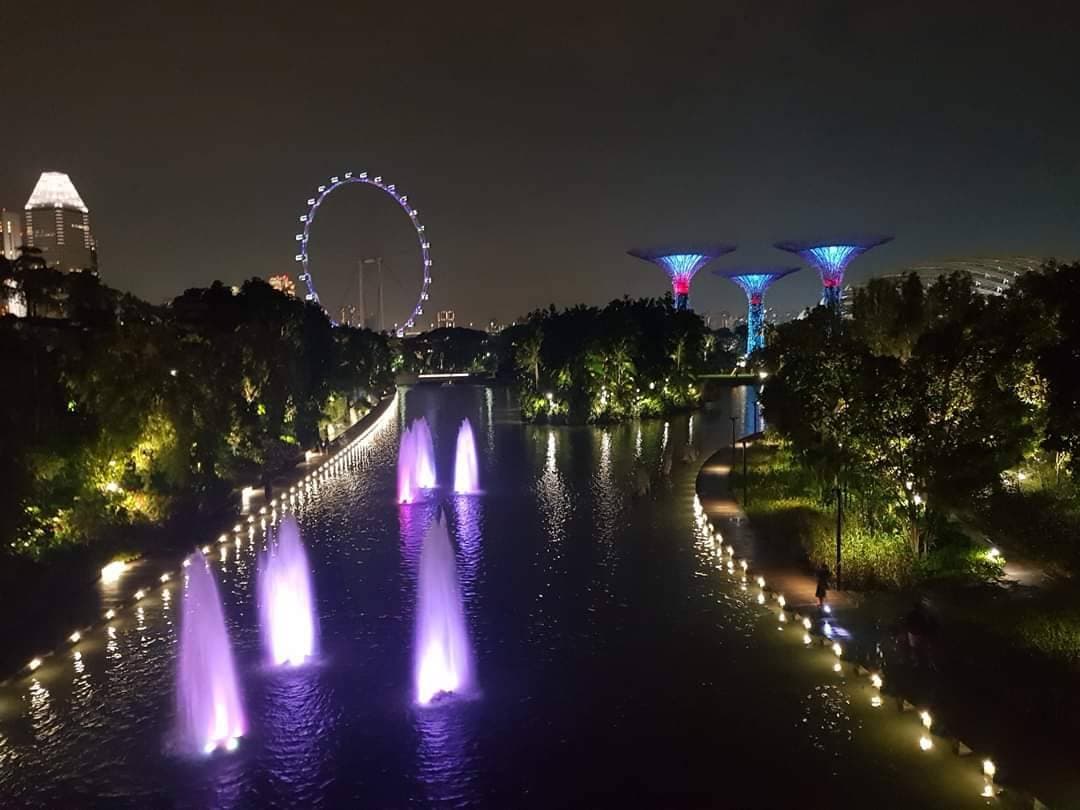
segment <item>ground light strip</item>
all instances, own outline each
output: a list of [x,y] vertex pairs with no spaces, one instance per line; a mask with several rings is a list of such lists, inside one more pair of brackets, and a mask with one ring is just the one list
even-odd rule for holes
[[[754,601],[772,612],[774,604],[780,632],[790,623],[802,631],[802,643],[804,647],[827,648],[834,659],[832,669],[839,674],[843,673],[845,663],[849,664],[856,677],[866,677],[871,692],[870,704],[874,709],[883,706],[882,692],[884,681],[881,674],[844,658],[844,649],[841,643],[817,632],[811,619],[793,610],[790,621],[785,597],[768,586],[763,575],[755,575],[752,580],[755,591]],[[706,515],[699,496],[694,494],[693,505],[696,526],[700,535],[715,553],[719,568],[738,578],[741,592],[748,592],[750,588],[749,573],[750,565],[747,559],[737,559],[733,545],[724,545],[723,537]],[[934,749],[933,716],[928,708],[919,709],[920,730],[916,742],[922,752]],[[983,757],[981,764],[982,786],[979,795],[985,798],[996,798],[999,790],[994,781],[997,769],[992,759]],[[965,756],[972,754],[971,750],[957,739],[955,750],[958,755]],[[915,711],[915,707],[906,700],[897,698],[901,712]]]
[[[321,483],[346,470],[347,466],[370,441],[389,426],[396,415],[399,395],[397,391],[380,416],[359,435],[320,464],[259,510],[259,526],[265,534],[268,525],[276,525],[280,508],[282,517],[303,502],[305,496],[313,493]],[[115,628],[111,623],[126,607],[138,607],[141,611],[141,603],[150,594],[146,588],[139,588],[133,592],[130,602],[105,611],[101,621],[78,628],[71,632],[62,643],[51,651],[34,657],[10,678],[0,683],[2,687],[23,676],[31,676],[31,687],[38,682],[34,673],[49,659],[66,650],[71,650],[73,661],[82,662],[82,652],[76,648],[92,632],[102,626],[107,626],[107,635],[111,638],[115,637]],[[234,525],[231,533],[223,533],[217,538],[218,562],[224,564],[228,557],[228,543],[233,540],[238,552],[242,547],[243,534],[249,537],[249,547],[253,550],[257,516],[249,514],[245,521]],[[107,583],[117,583],[127,566],[124,562],[113,562],[102,568],[102,580]],[[163,603],[171,599],[170,584],[176,572],[167,570],[158,575]],[[202,553],[209,557],[212,550],[210,544],[201,546]],[[181,571],[190,564],[186,556],[176,570]]]

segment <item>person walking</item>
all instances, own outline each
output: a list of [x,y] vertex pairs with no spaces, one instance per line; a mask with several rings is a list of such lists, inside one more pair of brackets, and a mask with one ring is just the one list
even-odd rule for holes
[[817,583],[815,594],[818,601],[819,609],[824,609],[826,601],[831,572],[825,563],[821,563],[818,568],[816,573]]

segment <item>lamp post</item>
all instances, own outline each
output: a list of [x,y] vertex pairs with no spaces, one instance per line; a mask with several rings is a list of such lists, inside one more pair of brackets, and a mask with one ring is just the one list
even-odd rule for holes
[[747,459],[747,439],[745,435],[742,440],[743,454],[743,473],[744,497],[743,508],[745,509],[748,505],[748,482]]
[[837,503],[836,520],[836,589],[841,590],[842,574],[842,489],[837,478],[835,491]]
[[[733,468],[735,460],[736,448],[736,423],[737,417],[733,414],[730,418],[731,422],[731,467]],[[734,489],[733,478],[729,473],[729,485],[731,489]]]

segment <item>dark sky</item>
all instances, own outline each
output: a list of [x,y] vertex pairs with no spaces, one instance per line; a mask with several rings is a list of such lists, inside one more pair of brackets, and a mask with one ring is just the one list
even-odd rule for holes
[[[894,233],[897,240],[856,262],[853,278],[923,260],[986,254],[1080,256],[1080,33],[1071,3],[1023,3],[1000,15],[988,3],[711,2],[688,7],[533,3],[261,3],[241,12],[239,4],[68,3],[7,3],[0,24],[6,85],[0,140],[0,206],[21,208],[40,170],[67,171],[91,209],[105,282],[158,302],[195,285],[294,270],[296,220],[316,185],[347,169],[378,171],[411,195],[431,239],[435,281],[428,311],[453,306],[460,321],[506,319],[546,303],[601,303],[620,295],[661,294],[667,288],[659,271],[624,254],[633,245],[684,240],[736,242],[741,248],[718,265],[785,263],[787,256],[768,247],[777,239],[863,231]],[[356,257],[386,255],[389,299],[400,311],[419,280],[419,258],[400,211],[373,189],[350,188],[329,201],[313,242],[313,271],[325,298],[341,296]],[[699,311],[742,310],[743,295],[731,283],[702,274],[692,300]],[[808,271],[780,282],[769,301],[782,310],[815,300],[817,279]]]

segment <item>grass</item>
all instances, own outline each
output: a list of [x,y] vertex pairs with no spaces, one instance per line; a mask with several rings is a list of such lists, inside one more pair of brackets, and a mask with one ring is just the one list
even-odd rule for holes
[[[860,590],[898,589],[930,580],[988,581],[1000,576],[1002,562],[989,557],[985,546],[978,545],[962,532],[945,530],[926,559],[917,560],[904,533],[868,526],[857,512],[850,511],[845,516],[842,529],[842,557],[845,588]],[[835,505],[824,500],[818,483],[777,443],[759,442],[749,452],[750,504],[747,511],[757,530],[770,547],[786,550],[790,557],[792,543],[801,551],[802,557],[815,566],[823,563],[831,568],[835,566],[836,542]],[[736,485],[741,488],[741,469],[735,471]]]
[[975,628],[994,637],[1012,649],[1025,651],[1073,668],[1080,667],[1080,595],[1071,587],[1059,586],[1033,592],[1020,598],[999,589],[970,589],[963,592],[960,598],[948,598],[948,612],[951,621]]
[[1022,556],[1042,564],[1053,573],[1067,575],[1080,567],[1080,501],[1072,491],[1061,489],[1033,489],[1020,492],[1001,490],[993,493],[977,504],[976,519],[981,529],[994,541]]

